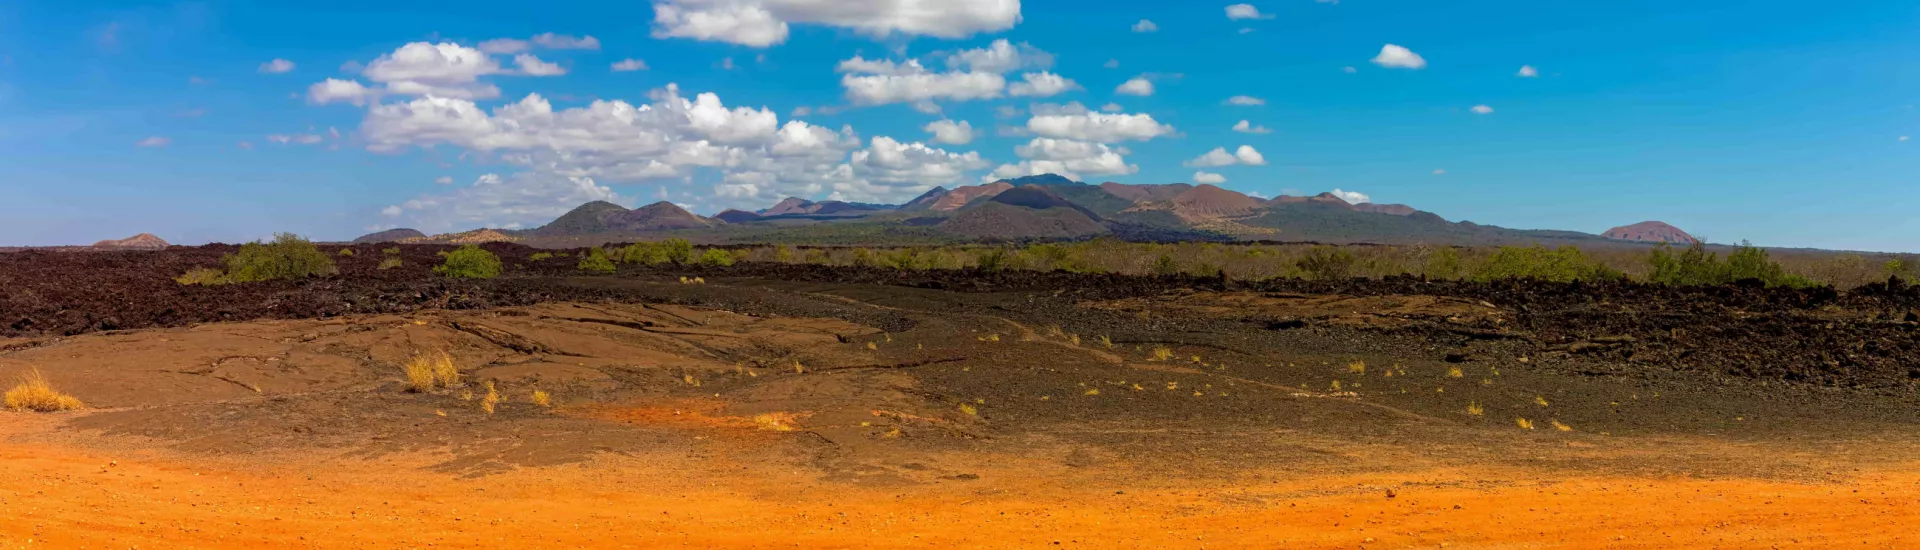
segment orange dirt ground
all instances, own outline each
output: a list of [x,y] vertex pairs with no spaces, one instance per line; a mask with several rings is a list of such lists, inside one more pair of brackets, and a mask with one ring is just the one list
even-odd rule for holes
[[[806,475],[747,466],[723,456],[683,461],[601,459],[589,466],[555,467],[470,479],[429,472],[402,461],[361,463],[345,468],[284,457],[242,465],[219,460],[187,462],[150,452],[105,454],[42,446],[4,445],[0,455],[0,546],[7,548],[245,548],[278,547],[588,548],[729,547],[779,548],[964,547],[1234,548],[1253,547],[1320,548],[1910,548],[1920,543],[1920,474],[1912,467],[1858,472],[1841,483],[1719,479],[1542,476],[1523,471],[1440,469],[1384,476],[1318,476],[1275,472],[1284,482],[1187,484],[1164,479],[1148,488],[1038,475],[1011,457],[973,483],[889,490],[821,483]],[[736,434],[741,445],[771,435]],[[15,430],[43,421],[16,418]],[[1400,487],[1389,498],[1382,486]]]

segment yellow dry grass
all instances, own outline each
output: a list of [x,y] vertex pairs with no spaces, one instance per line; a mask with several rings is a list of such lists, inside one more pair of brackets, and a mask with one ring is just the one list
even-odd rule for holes
[[500,396],[491,380],[485,383],[487,391],[481,402],[481,406],[482,410],[489,414],[495,413],[495,406],[500,400]]
[[457,385],[459,380],[459,372],[452,359],[447,353],[441,351],[428,354],[416,354],[404,367],[405,373],[410,391],[424,393],[439,388],[447,388]]
[[1347,368],[1349,373],[1354,374],[1364,374],[1366,370],[1366,364],[1362,361],[1355,361],[1350,363]]
[[799,416],[794,413],[784,412],[776,412],[756,415],[752,418],[759,429],[768,431],[787,432],[795,430]]
[[1566,432],[1574,431],[1570,426],[1560,422],[1555,419],[1550,419],[1550,423],[1557,431]]
[[1545,407],[1549,406],[1549,402],[1542,396],[1536,396],[1534,400],[1535,403],[1540,406]]
[[1473,416],[1482,416],[1484,413],[1484,407],[1480,404],[1476,402],[1471,402],[1466,409],[1466,413]]
[[1164,346],[1155,346],[1151,351],[1151,359],[1155,361],[1166,361],[1172,358],[1172,350]]
[[35,369],[21,379],[20,383],[5,393],[4,400],[7,407],[17,411],[54,412],[84,408],[84,404],[79,399],[56,390],[41,372]]
[[1460,378],[1464,376],[1464,372],[1458,367],[1449,367],[1447,374],[1448,377],[1455,378]]
[[973,404],[961,403],[959,406],[960,411],[971,416],[977,416],[978,412],[977,408]]
[[542,407],[551,407],[551,397],[549,393],[545,391],[536,389],[532,391],[531,400],[535,405]]
[[1527,430],[1534,430],[1534,423],[1528,419],[1522,418],[1516,418],[1516,424],[1519,428]]

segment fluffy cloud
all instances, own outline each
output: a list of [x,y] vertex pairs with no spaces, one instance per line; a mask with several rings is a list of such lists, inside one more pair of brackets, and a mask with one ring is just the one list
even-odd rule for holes
[[974,137],[973,127],[966,121],[938,120],[926,125],[923,130],[934,135],[932,142],[944,144],[963,145],[970,143]]
[[1132,31],[1138,33],[1149,33],[1156,32],[1159,30],[1157,25],[1150,20],[1142,19],[1139,22],[1132,26]]
[[1151,96],[1154,92],[1154,87],[1151,81],[1143,77],[1136,77],[1125,82],[1116,88],[1115,93],[1124,95],[1145,96]]
[[556,76],[566,74],[566,70],[559,65],[541,60],[532,54],[519,54],[513,58],[521,73],[530,76]]
[[1201,184],[1212,184],[1217,185],[1226,182],[1227,178],[1220,174],[1201,171],[1196,171],[1192,177],[1194,183]]
[[451,185],[454,181],[452,177],[448,176],[442,176],[435,179],[433,183],[440,185]]
[[697,169],[718,172],[721,181],[708,192],[684,191],[690,201],[713,207],[757,207],[786,196],[812,197],[824,194],[844,200],[890,201],[913,196],[931,186],[955,181],[991,165],[976,153],[952,153],[921,144],[874,137],[867,148],[849,126],[837,131],[795,120],[783,123],[767,108],[727,107],[716,94],[703,93],[687,99],[671,84],[650,94],[651,103],[636,105],[617,100],[601,100],[582,107],[556,110],[539,94],[486,111],[466,99],[427,97],[370,107],[361,129],[369,149],[380,153],[447,144],[539,174],[613,182],[688,182]]
[[611,70],[618,72],[624,72],[646,70],[649,68],[645,62],[639,59],[629,58],[611,64]]
[[1106,112],[1118,112],[1124,110],[1123,106],[1119,105],[1118,103],[1110,103],[1103,105],[1100,110]]
[[308,88],[307,100],[314,104],[325,104],[337,102],[342,102],[360,106],[375,101],[380,95],[379,91],[365,86],[356,81],[329,78],[322,82],[314,84]]
[[1423,69],[1426,65],[1425,59],[1407,48],[1392,44],[1385,44],[1379,54],[1370,61],[1374,64],[1388,68]]
[[1266,101],[1260,98],[1243,95],[1237,95],[1226,100],[1226,104],[1238,106],[1256,106],[1265,105]]
[[654,3],[655,17],[652,34],[657,38],[680,38],[726,42],[755,47],[765,47],[784,42],[789,34],[789,24],[814,24],[851,29],[870,36],[883,37],[894,34],[930,36],[953,39],[1010,28],[1020,21],[1020,0],[892,0],[881,2],[847,2],[843,0],[659,0]]
[[1161,136],[1172,134],[1175,130],[1172,126],[1159,123],[1148,114],[1130,114],[1085,112],[1077,114],[1038,114],[1027,121],[1027,129],[1039,136],[1060,139],[1068,139],[1101,143],[1110,143],[1130,140],[1145,141]]
[[1247,120],[1241,120],[1232,127],[1232,130],[1236,132],[1254,134],[1264,134],[1271,133],[1272,130],[1263,126],[1253,125]]
[[1224,147],[1216,148],[1202,155],[1183,164],[1190,167],[1217,167],[1237,165],[1257,166],[1266,164],[1263,155],[1249,145],[1242,145],[1234,153],[1228,153]]
[[276,74],[286,73],[294,70],[296,64],[288,60],[276,58],[268,62],[261,64],[258,69],[259,73]]
[[1345,191],[1337,188],[1329,192],[1332,194],[1351,204],[1371,203],[1371,198],[1367,195],[1359,192]]
[[1027,68],[1042,69],[1050,68],[1055,60],[1051,54],[1025,43],[1016,46],[1003,38],[993,42],[989,47],[963,50],[947,57],[946,62],[949,67],[957,70],[962,69],[978,72],[1004,73]]
[[1017,97],[1050,97],[1071,90],[1080,89],[1079,85],[1071,80],[1050,72],[1022,73],[1023,82],[1017,82],[1010,85],[1007,91],[1009,95]]
[[1530,65],[1523,65],[1516,73],[1516,77],[1529,78],[1538,77],[1538,72],[1536,68]]
[[164,147],[170,144],[170,138],[158,136],[151,136],[138,141],[135,145],[142,148],[151,148]]
[[875,105],[897,103],[928,103],[936,99],[961,100],[987,99],[1000,97],[1006,86],[1005,78],[997,73],[970,71],[931,72],[916,60],[898,62],[887,60],[868,60],[858,56],[838,63],[836,70],[843,73],[842,85],[849,100],[858,105]]
[[1484,115],[1493,113],[1494,109],[1487,105],[1482,104],[1474,106],[1470,109],[1472,113]]
[[1127,164],[1119,150],[1104,144],[1072,140],[1042,138],[1033,138],[1028,144],[1015,147],[1016,154],[1023,158],[1040,163],[1056,163],[1062,173],[1097,175],[1120,175],[1138,173],[1138,166]]
[[534,226],[545,223],[586,202],[597,200],[619,202],[624,200],[609,187],[597,184],[591,177],[570,177],[551,174],[525,172],[503,177],[497,174],[482,175],[470,185],[444,193],[422,195],[401,204],[388,206],[381,213],[404,225],[432,232],[441,232],[486,227],[511,229]]
[[309,145],[316,144],[323,142],[325,138],[317,134],[275,134],[266,136],[266,140],[270,142],[284,145],[291,144]]
[[601,47],[598,39],[592,36],[576,37],[548,32],[538,35],[526,40],[508,38],[494,39],[481,42],[477,47],[482,52],[493,54],[514,54],[529,51],[536,45],[550,49],[576,49],[597,50]]
[[1112,69],[1120,67],[1120,62],[1116,59],[1111,59],[1102,65],[1105,68]]
[[1272,15],[1260,13],[1256,7],[1250,4],[1236,4],[1225,7],[1225,13],[1230,20],[1271,19]]

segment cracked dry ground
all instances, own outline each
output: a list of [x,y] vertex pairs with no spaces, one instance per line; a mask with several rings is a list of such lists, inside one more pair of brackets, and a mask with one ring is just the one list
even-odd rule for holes
[[[1048,293],[960,293],[884,286],[738,281],[693,286],[622,279],[555,279],[554,284],[615,286],[653,298],[646,303],[555,303],[502,309],[223,324],[0,342],[0,378],[36,369],[91,408],[55,414],[0,413],[0,548],[430,547],[1140,547],[1428,548],[1915,547],[1920,495],[1913,396],[1701,379],[1686,374],[1592,375],[1633,370],[1566,354],[1534,356],[1508,342],[1437,337],[1447,324],[1500,318],[1491,304],[1425,297],[1190,295],[1080,303]],[[461,371],[461,384],[424,393],[408,391],[401,365],[417,354],[446,351]],[[1301,328],[1275,330],[1273,317],[1314,320]],[[491,414],[480,407],[490,382],[501,399]],[[535,389],[551,394],[550,407],[533,403]]]

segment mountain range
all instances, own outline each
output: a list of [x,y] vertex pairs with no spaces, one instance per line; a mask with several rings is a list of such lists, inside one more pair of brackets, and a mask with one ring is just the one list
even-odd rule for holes
[[760,211],[726,210],[709,219],[665,201],[630,209],[603,200],[587,203],[538,228],[523,230],[481,230],[429,237],[404,228],[364,236],[355,242],[475,242],[481,240],[514,240],[537,246],[570,246],[646,238],[682,237],[699,242],[790,242],[798,244],[891,244],[939,242],[1064,240],[1109,235],[1129,240],[1292,241],[1399,244],[1581,244],[1643,242],[1691,243],[1691,235],[1662,222],[1644,222],[1616,228],[1600,235],[1569,231],[1509,229],[1464,221],[1451,222],[1436,214],[1400,204],[1350,203],[1335,195],[1255,197],[1207,184],[1087,184],[1050,173],[953,188],[936,187],[902,205],[892,205],[788,198]]

